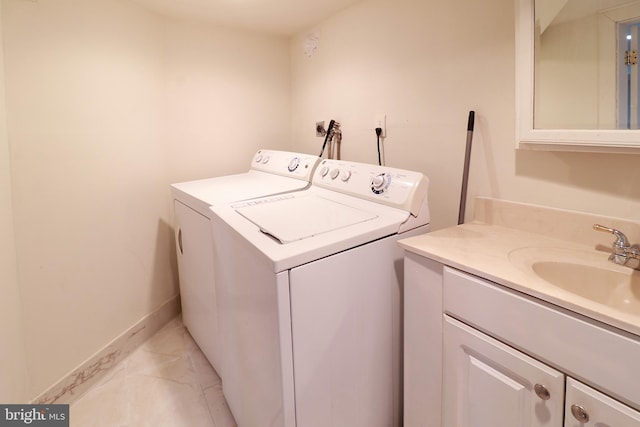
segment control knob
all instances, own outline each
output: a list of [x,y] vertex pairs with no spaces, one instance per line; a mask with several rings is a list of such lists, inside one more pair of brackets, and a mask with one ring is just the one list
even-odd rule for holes
[[347,170],[342,172],[340,177],[343,182],[347,182],[350,179],[351,175],[351,171],[350,171]]
[[323,166],[320,171],[320,173],[321,177],[325,177],[328,173],[329,172],[329,168],[327,166]]
[[300,163],[300,159],[299,157],[295,157],[289,162],[288,167],[289,172],[294,172],[298,167]]
[[384,192],[387,186],[389,185],[390,177],[384,173],[374,176],[371,182],[371,187],[372,191],[376,194],[380,194]]
[[340,170],[336,168],[332,170],[330,176],[332,180],[334,180],[339,176],[340,172]]

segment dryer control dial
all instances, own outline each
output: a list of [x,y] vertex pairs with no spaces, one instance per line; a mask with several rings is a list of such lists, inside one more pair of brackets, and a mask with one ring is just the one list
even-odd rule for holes
[[376,194],[380,194],[384,192],[388,187],[390,183],[390,176],[382,172],[381,174],[374,176],[371,181],[371,188],[372,192]]
[[262,160],[262,163],[265,164],[267,164],[270,160],[270,156],[267,155],[266,154]]
[[289,162],[288,167],[289,172],[293,172],[297,169],[300,164],[300,159],[299,157],[295,157]]

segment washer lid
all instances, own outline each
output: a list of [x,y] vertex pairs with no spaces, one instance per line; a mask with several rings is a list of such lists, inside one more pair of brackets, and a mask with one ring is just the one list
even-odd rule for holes
[[263,200],[259,203],[246,205],[235,209],[238,213],[256,225],[263,232],[273,237],[284,244],[304,239],[374,219],[379,217],[375,214],[319,196],[289,197],[284,196],[275,200]]

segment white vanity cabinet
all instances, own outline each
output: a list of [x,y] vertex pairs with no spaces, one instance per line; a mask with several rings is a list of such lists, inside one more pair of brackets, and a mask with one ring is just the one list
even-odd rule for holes
[[594,389],[492,338],[445,314],[444,327],[444,403],[443,412],[444,426],[470,427],[474,426],[511,427],[521,426],[540,427],[581,427],[587,425],[602,427],[627,427],[640,426],[640,413]]
[[405,388],[404,427],[438,426],[447,427],[485,426],[606,427],[640,427],[640,338],[556,306],[408,251],[405,258]]

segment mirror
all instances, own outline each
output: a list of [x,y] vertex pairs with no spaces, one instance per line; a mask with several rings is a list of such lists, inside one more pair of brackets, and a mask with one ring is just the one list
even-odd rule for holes
[[638,99],[640,91],[637,57],[640,15],[640,1],[618,0],[516,0],[516,113],[519,148],[607,152],[640,152],[640,140]]

